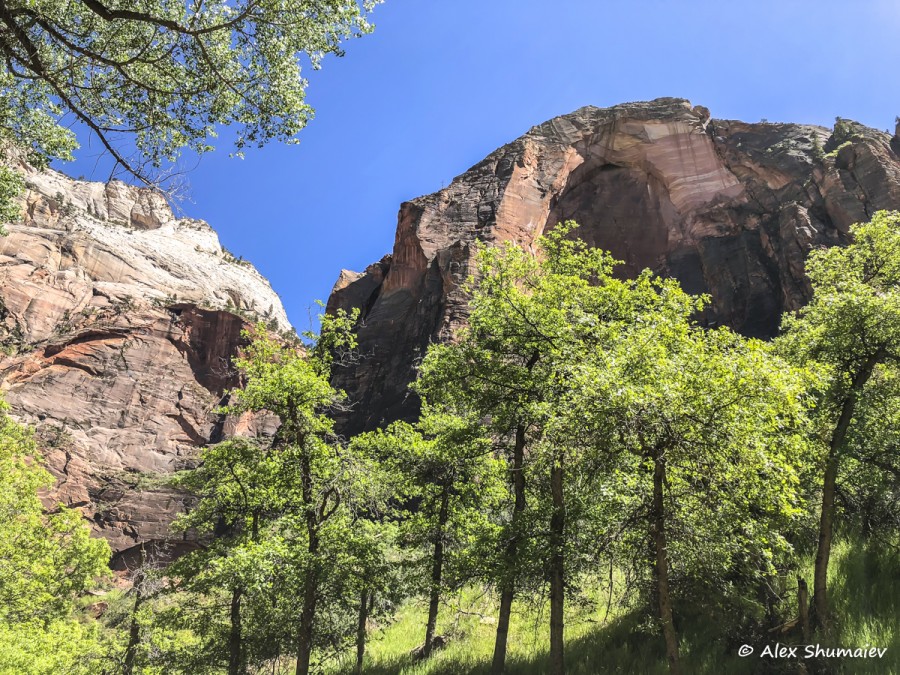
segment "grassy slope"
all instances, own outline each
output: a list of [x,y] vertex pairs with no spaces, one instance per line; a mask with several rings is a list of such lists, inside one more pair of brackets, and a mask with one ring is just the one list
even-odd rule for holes
[[[887,546],[880,550],[865,550],[842,541],[833,553],[831,596],[836,618],[835,638],[820,643],[848,647],[888,647],[888,652],[882,660],[858,660],[829,663],[835,673],[872,673],[880,675],[900,675],[900,559],[896,547]],[[368,675],[457,675],[488,672],[493,646],[495,605],[491,598],[467,593],[453,601],[459,607],[444,608],[438,631],[449,636],[449,645],[426,662],[415,662],[409,653],[422,642],[426,608],[420,603],[409,603],[400,610],[394,623],[371,636],[364,672]],[[572,675],[593,675],[601,673],[622,673],[648,675],[667,673],[660,639],[638,625],[633,615],[607,613],[602,599],[595,604],[571,609],[567,624],[567,672]],[[685,673],[714,675],[770,672],[797,672],[796,664],[780,661],[781,670],[775,671],[757,657],[742,659],[736,655],[736,646],[715,638],[717,626],[684,625],[681,638]],[[548,616],[540,607],[518,607],[510,630],[509,675],[535,675],[546,672],[548,641]],[[349,660],[332,669],[332,673],[351,672]],[[798,643],[797,635],[790,635],[780,641]],[[811,580],[811,563],[805,575]]]
[[864,673],[900,675],[900,551],[896,544],[873,550],[866,550],[845,544],[840,547],[838,556],[829,574],[837,637],[834,642],[843,646],[875,646],[889,649],[881,661],[856,661],[845,666],[845,673]]

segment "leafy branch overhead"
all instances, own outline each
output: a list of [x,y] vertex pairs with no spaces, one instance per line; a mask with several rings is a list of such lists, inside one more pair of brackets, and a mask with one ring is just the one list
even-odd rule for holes
[[219,125],[235,127],[235,151],[273,141],[292,142],[314,113],[305,100],[307,82],[302,75],[303,64],[317,70],[326,54],[341,54],[341,41],[372,31],[365,16],[379,0],[286,2],[275,0],[200,1],[188,0],[1,0],[0,5],[0,46],[5,64],[0,71],[0,135],[45,157],[68,158],[76,145],[73,133],[62,120],[87,126],[120,168],[149,185],[158,181],[161,168],[174,161],[185,147],[199,154],[210,150]]

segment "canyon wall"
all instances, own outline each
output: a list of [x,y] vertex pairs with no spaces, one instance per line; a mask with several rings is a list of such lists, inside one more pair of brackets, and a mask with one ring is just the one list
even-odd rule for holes
[[[747,335],[775,335],[782,312],[800,307],[810,296],[803,263],[811,248],[844,244],[851,223],[867,220],[876,210],[900,208],[900,139],[844,119],[829,128],[796,124],[749,123],[712,119],[708,110],[679,98],[605,108],[588,107],[546,122],[493,153],[442,190],[401,205],[393,252],[361,272],[341,271],[327,308],[360,309],[358,363],[335,370],[334,383],[347,392],[353,407],[339,422],[346,434],[415,415],[418,401],[407,391],[418,361],[432,342],[449,340],[466,321],[467,299],[463,284],[472,271],[474,244],[514,241],[527,247],[560,221],[577,220],[579,236],[621,258],[620,274],[633,275],[645,268],[679,279],[689,292],[710,294],[712,305],[699,320],[708,325],[728,324]],[[143,543],[166,542],[174,553],[192,543],[172,534],[168,525],[190,498],[168,486],[168,476],[195,463],[199,447],[235,434],[272,434],[278,421],[271,417],[224,418],[214,412],[239,382],[230,361],[242,344],[241,331],[249,321],[264,320],[274,332],[291,331],[279,298],[255,268],[223,250],[214,231],[205,222],[176,217],[158,194],[114,181],[106,184],[81,181],[19,163],[27,183],[20,222],[7,226],[9,236],[0,238],[0,388],[17,419],[32,425],[58,485],[46,499],[77,507],[116,551],[116,564],[124,564]]]
[[168,475],[195,462],[198,448],[233,434],[272,433],[275,419],[227,420],[213,413],[230,389],[239,383],[230,361],[242,343],[241,331],[249,321],[263,320],[275,331],[291,330],[278,296],[254,267],[223,250],[215,232],[203,221],[176,218],[159,194],[118,183],[77,182],[55,171],[38,171],[23,163],[16,167],[26,175],[22,222],[7,226],[10,235],[0,238],[0,387],[14,417],[35,427],[37,440],[58,483],[46,500],[79,508],[98,534],[108,539],[120,564],[139,546],[150,542],[170,542],[173,553],[188,543],[172,537],[169,525],[188,497],[166,485]]
[[448,340],[466,320],[466,296],[462,285],[472,270],[473,244],[514,241],[530,248],[538,236],[569,218],[580,223],[579,236],[624,261],[619,273],[632,276],[645,268],[679,279],[688,292],[710,294],[712,307],[699,319],[707,325],[726,324],[747,335],[769,337],[776,333],[782,312],[798,308],[809,298],[810,289],[804,275],[804,260],[811,248],[845,243],[851,223],[867,220],[876,210],[900,208],[900,164],[898,138],[847,120],[838,120],[833,129],[801,124],[748,123],[711,118],[708,110],[677,98],[603,108],[586,107],[539,125],[465,172],[443,190],[401,205],[393,253],[361,273],[343,271],[330,297],[329,310],[360,308],[360,364],[335,372],[335,383],[348,393],[355,412],[341,421],[344,432],[351,433],[415,414],[417,402],[407,389],[417,363],[431,342]]

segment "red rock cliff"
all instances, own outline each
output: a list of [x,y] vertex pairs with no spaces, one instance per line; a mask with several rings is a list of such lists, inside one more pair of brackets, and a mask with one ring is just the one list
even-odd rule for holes
[[148,542],[167,542],[177,547],[188,544],[172,538],[169,525],[187,497],[165,486],[167,475],[194,462],[198,448],[234,433],[272,432],[272,420],[224,420],[213,413],[228,389],[238,384],[230,361],[239,349],[245,318],[262,318],[278,331],[290,329],[281,303],[265,279],[246,263],[235,259],[220,246],[215,232],[202,221],[176,219],[159,195],[115,182],[107,184],[74,181],[54,171],[39,172],[21,164],[29,188],[23,200],[23,221],[7,227],[10,236],[0,238],[0,388],[17,418],[34,426],[48,464],[60,482],[48,497],[79,508],[98,534],[108,539],[120,563],[136,547]]
[[580,236],[624,261],[623,274],[634,274],[645,268],[679,279],[689,292],[711,294],[712,306],[702,320],[709,324],[725,323],[750,336],[771,336],[776,332],[781,312],[802,306],[810,293],[803,269],[810,248],[843,243],[850,224],[867,219],[877,209],[900,208],[900,162],[892,136],[843,119],[833,129],[799,124],[747,123],[710,118],[709,110],[678,98],[604,108],[587,107],[537,126],[455,179],[446,189],[401,205],[393,254],[361,274],[343,272],[332,293],[329,308],[361,308],[360,365],[336,373],[335,379],[355,403],[355,415],[343,421],[348,433],[412,414],[417,406],[406,389],[429,342],[447,340],[466,319],[466,299],[460,285],[470,272],[474,242],[517,241],[527,246],[556,223],[573,218],[581,224]]

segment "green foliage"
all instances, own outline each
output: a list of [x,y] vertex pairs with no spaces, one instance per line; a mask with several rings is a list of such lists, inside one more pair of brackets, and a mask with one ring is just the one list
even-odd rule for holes
[[54,673],[59,672],[90,673],[102,653],[95,628],[79,625],[72,616],[76,597],[90,587],[96,578],[104,573],[110,554],[109,545],[102,539],[93,539],[77,511],[60,506],[49,514],[41,503],[37,492],[53,484],[52,476],[43,468],[30,431],[15,423],[6,413],[7,406],[0,400],[0,673]]
[[[830,552],[841,501],[846,515],[860,520],[863,531],[888,527],[900,517],[897,499],[900,471],[896,458],[900,391],[897,384],[900,364],[900,213],[880,211],[869,223],[852,226],[850,245],[811,253],[806,268],[814,292],[811,302],[794,316],[785,316],[780,347],[794,362],[816,368],[822,373],[814,437],[820,453],[815,472],[821,485],[821,505],[814,587],[816,618],[821,627],[828,630],[827,582]],[[838,502],[837,493],[848,496]]]
[[[324,347],[313,346],[309,355],[294,347],[283,343],[269,334],[264,326],[260,325],[246,336],[252,341],[234,363],[245,379],[242,389],[234,390],[235,401],[221,411],[230,414],[240,414],[247,411],[269,411],[282,419],[283,434],[297,435],[305,441],[313,443],[320,437],[332,431],[333,423],[323,410],[339,402],[340,396],[330,385],[327,379],[330,358]],[[354,347],[353,335],[338,331],[326,339],[337,345]],[[327,331],[330,323],[324,318],[323,331]]]
[[824,149],[821,143],[818,133],[814,132],[813,131],[811,144],[812,150],[812,154],[815,159],[820,161],[825,157]]
[[[765,587],[794,557],[788,538],[802,512],[799,473],[807,454],[804,440],[809,378],[773,355],[768,344],[742,338],[725,329],[709,331],[691,326],[686,315],[679,320],[638,322],[601,356],[613,374],[611,386],[601,393],[595,386],[586,387],[577,409],[612,426],[605,433],[605,452],[615,453],[614,469],[608,474],[600,493],[611,497],[610,507],[619,510],[620,523],[640,522],[642,513],[653,513],[653,465],[664,463],[665,483],[662,499],[673,590],[679,598],[710,597],[707,612],[732,604],[732,618],[747,624],[764,622],[773,598],[753,591]],[[619,551],[617,558],[640,561],[649,534],[645,515],[645,529],[625,528],[614,545]],[[646,560],[637,572],[649,580],[652,561]],[[591,383],[590,371],[585,371],[585,384]]]
[[108,665],[107,647],[101,637],[98,624],[83,624],[76,620],[60,618],[45,622],[32,622],[9,624],[4,622],[0,623],[0,675],[56,675],[61,672],[70,675],[95,675]]
[[896,359],[900,339],[900,219],[900,213],[883,211],[875,214],[870,223],[851,227],[852,245],[811,252],[805,269],[815,292],[812,301],[795,315],[786,315],[783,324],[784,335],[779,342],[787,353],[799,360],[816,362],[828,368],[829,388],[833,396],[839,397],[850,384],[847,374],[875,355],[884,360]]
[[0,166],[0,236],[5,236],[7,233],[2,224],[17,220],[20,216],[20,206],[14,202],[14,198],[18,196],[24,188],[24,181],[21,175],[17,172],[5,166]]
[[223,413],[277,414],[281,423],[275,438],[266,440],[235,438],[203,450],[200,466],[179,476],[178,485],[198,497],[195,505],[175,523],[178,530],[196,532],[207,544],[177,561],[168,572],[175,581],[165,599],[157,601],[156,617],[143,630],[142,662],[172,672],[214,672],[231,664],[241,672],[248,667],[256,668],[315,645],[321,658],[344,645],[355,633],[354,619],[362,592],[381,595],[382,603],[392,595],[391,545],[396,527],[382,518],[391,484],[384,471],[360,444],[346,445],[333,435],[329,408],[339,404],[342,396],[328,383],[329,367],[337,350],[352,350],[351,316],[323,317],[321,336],[305,348],[282,342],[260,326],[246,333],[249,343],[235,362],[245,382]]
[[[577,433],[584,421],[577,409],[571,408],[572,374],[585,355],[596,350],[649,304],[656,304],[671,295],[657,290],[675,286],[668,282],[653,282],[648,275],[636,281],[621,281],[610,276],[615,262],[608,254],[567,238],[575,225],[570,223],[558,228],[540,242],[544,256],[542,260],[511,244],[493,248],[484,247],[478,251],[477,273],[468,283],[472,298],[469,325],[452,344],[432,346],[424,360],[416,388],[427,400],[456,408],[484,421],[509,464],[510,496],[507,508],[497,516],[504,529],[502,540],[516,539],[522,549],[491,566],[494,581],[540,588],[546,579],[547,538],[535,539],[534,533],[546,529],[549,516],[546,475],[562,451],[575,458],[584,457],[583,434]],[[592,488],[576,476],[590,473],[579,458],[571,467],[565,489],[581,491],[568,506],[568,566],[575,571],[581,563],[594,564],[596,531],[580,508],[590,509],[588,495]],[[521,471],[533,494],[524,510],[512,511],[516,470],[514,458],[517,434],[529,453]]]
[[836,116],[831,140],[834,145],[842,145],[851,141],[855,132],[853,122]]
[[[510,625],[508,672],[662,672],[667,661],[673,672],[742,671],[750,661],[732,658],[737,645],[771,642],[772,631],[795,615],[795,578],[807,572],[813,501],[838,486],[843,527],[862,542],[858,551],[839,544],[830,573],[835,621],[818,639],[892,643],[894,596],[859,592],[866,569],[880,578],[894,573],[890,556],[900,516],[900,369],[900,213],[878,213],[871,223],[854,227],[850,246],[813,253],[807,266],[815,294],[809,306],[784,321],[785,334],[772,344],[698,326],[693,318],[708,302],[646,271],[632,279],[616,278],[614,259],[574,238],[576,224],[566,223],[538,241],[537,256],[517,246],[480,247],[467,289],[472,299],[468,325],[450,343],[430,347],[413,388],[423,400],[419,418],[345,440],[334,433],[334,412],[345,412],[343,395],[329,384],[333,369],[355,359],[355,313],[324,316],[321,333],[286,342],[257,324],[235,364],[243,382],[219,412],[279,419],[274,437],[233,438],[205,449],[196,468],[179,475],[174,483],[196,499],[175,526],[201,544],[164,571],[144,569],[109,622],[128,673],[231,673],[349,670],[348,648],[371,633],[385,641],[370,648],[372,672],[487,672],[487,658],[501,621]],[[24,457],[34,453],[30,435],[2,416],[1,502],[16,524],[0,524],[0,612],[0,662],[36,664],[34,673],[67,668],[100,671],[106,648],[97,626],[72,622],[72,602],[103,566],[98,547],[70,510],[45,513],[35,495],[49,475]],[[429,659],[437,633],[450,637],[447,650]],[[818,590],[822,567],[822,524],[815,567]],[[47,646],[49,630],[56,631],[62,652]],[[550,640],[542,599],[549,588]],[[561,640],[565,621],[568,663],[563,666]]]
[[89,586],[95,577],[102,574],[109,556],[109,548],[104,540],[91,538],[77,511],[61,507],[52,513],[46,513],[38,497],[38,491],[53,484],[53,478],[39,465],[40,459],[29,431],[18,425],[5,414],[5,404],[0,404],[0,489],[0,585],[0,620],[7,622],[30,622],[65,616],[77,594]]
[[504,496],[503,475],[506,465],[493,454],[491,443],[477,422],[431,408],[426,405],[420,420],[416,425],[398,421],[387,428],[352,438],[351,447],[377,461],[389,486],[389,494],[397,505],[393,517],[399,520],[398,543],[406,553],[401,560],[405,580],[411,590],[429,594],[431,602],[431,631],[426,627],[426,642],[432,637],[439,604],[451,592],[460,588],[474,578],[484,578],[494,559],[493,542],[497,535],[496,525],[490,517]]
[[[304,61],[317,70],[326,54],[341,54],[340,42],[372,30],[364,15],[376,3],[323,0],[300,4],[253,0],[197,4],[159,0],[139,0],[127,6],[95,0],[35,2],[17,1],[5,4],[0,15],[7,30],[0,42],[6,65],[0,73],[0,127],[19,145],[49,157],[64,157],[74,148],[73,134],[56,123],[61,113],[66,112],[90,128],[119,164],[147,182],[152,179],[149,169],[174,161],[182,147],[201,153],[209,150],[219,125],[236,126],[235,149],[239,150],[274,140],[291,142],[313,115],[305,99],[306,81],[300,73]],[[117,143],[123,133],[132,139],[139,159],[133,161]]]
[[[650,580],[665,576],[667,601],[712,591],[721,604],[731,603],[733,616],[762,623],[771,607],[758,605],[757,594],[790,561],[792,550],[786,537],[801,512],[798,473],[804,459],[808,374],[788,366],[761,342],[746,340],[727,330],[706,331],[694,325],[691,317],[706,301],[683,293],[676,281],[659,279],[647,271],[632,280],[614,278],[611,256],[571,237],[575,224],[567,223],[540,240],[537,257],[512,244],[479,250],[468,326],[452,344],[433,347],[424,360],[416,388],[427,398],[485,421],[507,459],[521,446],[521,468],[510,460],[511,475],[521,474],[505,507],[493,516],[501,526],[490,568],[497,585],[534,593],[557,573],[573,584],[580,574],[595,575],[601,559],[632,560],[634,578],[641,582],[646,603],[663,590],[649,587]],[[551,585],[551,608],[562,592]],[[664,563],[647,554],[654,549],[667,558]],[[664,529],[668,540],[655,538]]]
[[[889,648],[883,659],[829,662],[836,672],[881,674],[900,671],[900,633],[896,609],[900,604],[900,589],[894,581],[900,570],[892,538],[880,543],[868,542],[856,535],[835,544],[834,600],[841,617],[837,635],[822,645],[876,645]],[[439,625],[439,631],[450,636],[449,645],[427,661],[417,661],[409,655],[419,639],[417,628],[424,619],[422,603],[411,602],[401,605],[395,622],[380,629],[363,670],[363,675],[483,675],[490,672],[496,599],[477,588],[468,588],[451,599],[453,608]],[[592,578],[584,579],[589,602],[573,606],[567,614],[567,674],[588,675],[607,673],[662,675],[668,672],[663,652],[656,645],[641,614],[619,606],[614,600],[627,590],[627,578],[617,571],[614,580],[613,605],[607,606],[606,579]],[[739,645],[749,643],[758,650],[774,641],[770,633],[755,639],[745,634],[732,639],[728,634],[731,627],[714,615],[698,612],[685,615],[681,622],[684,669],[692,675],[748,675],[774,663],[736,656]],[[541,675],[547,672],[546,610],[543,603],[525,600],[514,608],[512,632],[525,637],[511,642],[507,670],[508,675]],[[800,668],[796,660],[784,659],[778,672],[793,673]],[[349,659],[325,671],[331,675],[350,672]],[[798,644],[801,640],[787,637],[780,640],[782,644]]]
[[[0,8],[3,30],[0,41],[4,65],[0,70],[0,145],[20,148],[32,164],[42,168],[52,159],[70,159],[78,144],[65,116],[87,127],[120,168],[149,186],[165,183],[166,165],[173,165],[184,148],[198,154],[210,151],[221,126],[235,128],[234,149],[239,156],[246,147],[260,147],[271,141],[293,142],[315,113],[305,100],[307,81],[301,74],[304,63],[317,70],[327,54],[342,55],[341,42],[373,30],[365,15],[381,0],[317,0],[301,3],[249,0],[188,3],[169,0],[139,0],[126,4],[101,0],[49,1],[13,0]],[[0,222],[14,220],[18,212],[11,198],[21,192],[21,180],[6,168],[0,171]]]
[[868,537],[879,539],[900,531],[900,408],[900,370],[896,366],[879,368],[872,376],[859,403],[855,422],[842,459],[841,488],[843,521]]
[[785,316],[779,347],[791,360],[817,368],[822,375],[816,419],[816,433],[822,457],[826,454],[845,407],[852,406],[853,413],[846,430],[846,437],[833,449],[840,461],[842,474],[839,480],[850,498],[848,516],[861,518],[870,524],[859,523],[865,531],[875,524],[871,517],[886,525],[900,517],[896,494],[899,468],[896,459],[897,438],[900,433],[900,368],[900,212],[878,212],[869,223],[851,227],[851,245],[812,252],[807,263],[807,272],[814,290],[813,300],[795,315]]

